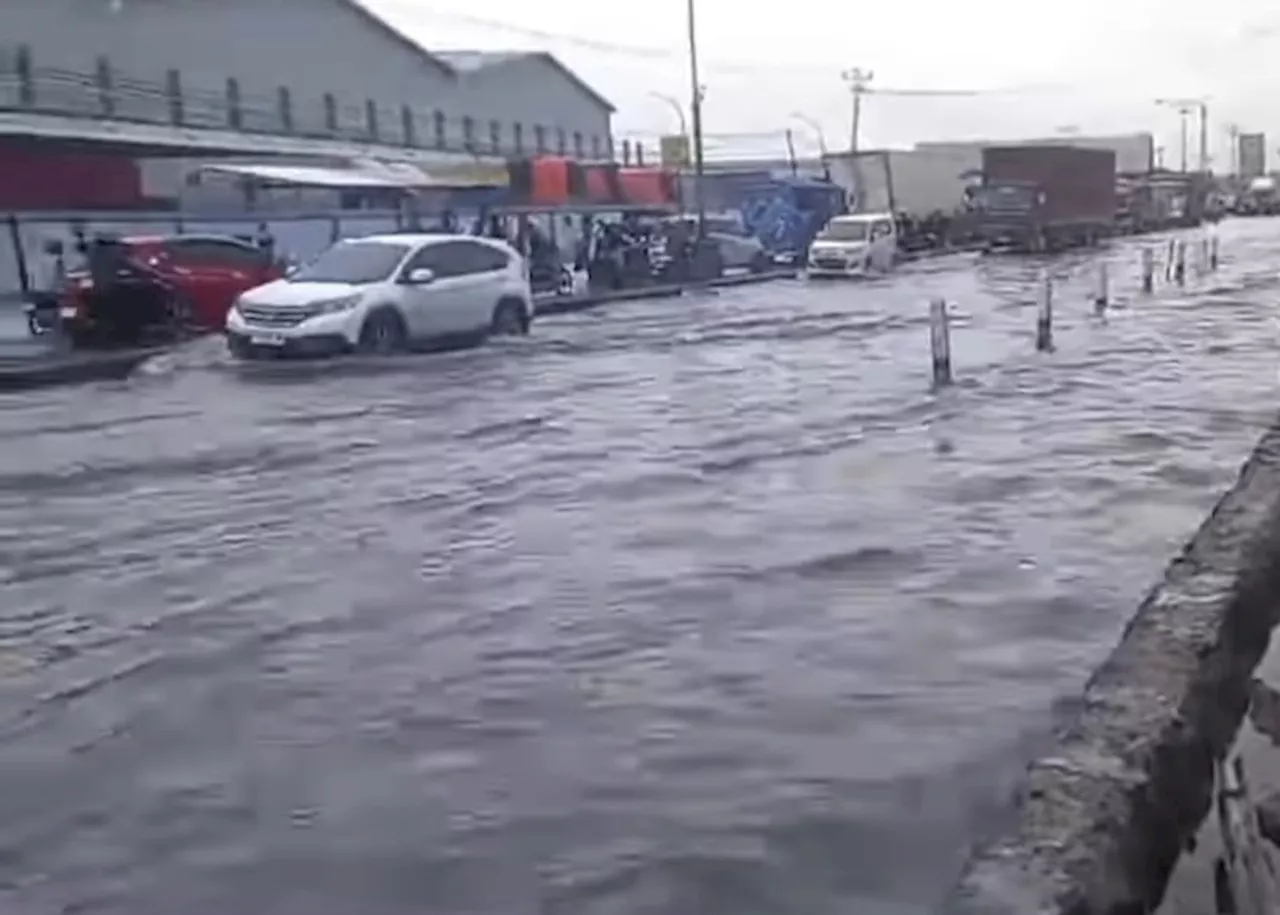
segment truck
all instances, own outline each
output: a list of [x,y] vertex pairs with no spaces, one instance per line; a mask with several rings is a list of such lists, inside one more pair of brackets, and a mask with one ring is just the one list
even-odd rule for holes
[[1061,145],[988,146],[982,150],[982,183],[973,196],[977,232],[987,250],[999,248],[1031,252],[1049,252],[1093,244],[1112,233],[1117,217],[1116,151]]

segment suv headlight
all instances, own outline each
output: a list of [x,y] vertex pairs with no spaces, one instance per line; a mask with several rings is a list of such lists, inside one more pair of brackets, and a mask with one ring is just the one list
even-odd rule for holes
[[339,313],[351,310],[359,304],[361,297],[358,293],[345,297],[313,303],[308,306],[308,312],[313,316]]

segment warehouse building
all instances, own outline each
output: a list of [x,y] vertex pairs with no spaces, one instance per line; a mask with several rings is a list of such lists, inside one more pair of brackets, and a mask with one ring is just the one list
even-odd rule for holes
[[[290,153],[314,143],[317,154],[334,155],[335,141],[360,144],[365,156],[395,150],[397,156],[429,167],[442,161],[550,152],[602,158],[612,155],[611,104],[548,53],[444,52],[421,47],[355,0],[4,0],[4,34],[0,34],[0,110],[4,111],[6,143],[0,143],[0,160],[20,157],[12,141],[21,138],[22,112],[28,112],[31,125],[46,122],[52,114],[82,119],[86,136],[109,120],[120,124],[116,137],[142,136],[144,125],[164,125],[176,138],[163,150],[154,139],[158,127],[150,126],[150,147],[134,152],[147,156],[186,152],[178,148],[182,137],[236,135],[238,148],[220,151],[253,155],[259,143],[264,154],[290,136]],[[22,174],[54,160],[43,154],[24,158]]]

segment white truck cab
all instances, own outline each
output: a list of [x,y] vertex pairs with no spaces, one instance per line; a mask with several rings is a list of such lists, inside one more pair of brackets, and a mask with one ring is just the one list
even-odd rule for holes
[[810,247],[806,271],[806,275],[816,277],[831,276],[846,277],[888,272],[893,268],[897,257],[898,237],[896,221],[890,212],[843,215],[833,218],[817,236]]

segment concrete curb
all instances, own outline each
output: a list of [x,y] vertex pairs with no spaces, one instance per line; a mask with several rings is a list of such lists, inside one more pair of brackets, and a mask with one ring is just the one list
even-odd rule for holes
[[169,347],[161,347],[101,353],[69,354],[49,354],[0,360],[0,392],[13,392],[60,385],[77,384],[97,381],[126,379],[140,365],[153,356],[169,351]]
[[1053,749],[1031,766],[1019,794],[1016,825],[972,856],[943,911],[957,915],[1134,915],[1152,912],[1162,899],[1172,869],[1210,809],[1215,764],[1228,750],[1245,714],[1251,675],[1265,653],[1280,604],[1280,422],[1278,418],[1258,443],[1239,476],[1139,608],[1113,653],[1088,681],[1079,714],[1057,732]]
[[669,284],[646,286],[636,288],[578,296],[554,297],[537,301],[536,312],[539,317],[576,313],[620,302],[672,298],[704,288],[724,288],[760,284],[782,279],[791,279],[797,277],[797,270],[788,269],[756,274],[745,274],[718,278],[701,283]]

